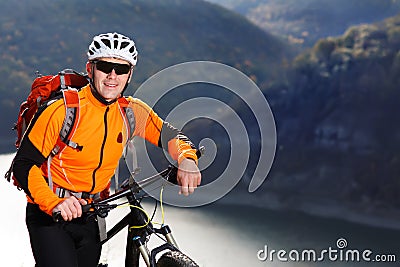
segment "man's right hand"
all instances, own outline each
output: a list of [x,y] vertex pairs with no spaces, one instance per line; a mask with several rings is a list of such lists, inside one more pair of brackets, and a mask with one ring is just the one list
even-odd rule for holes
[[87,201],[83,199],[77,199],[76,197],[72,196],[67,198],[56,206],[53,210],[53,213],[60,211],[61,213],[62,218],[66,221],[71,221],[71,220],[82,216],[82,205],[87,205]]

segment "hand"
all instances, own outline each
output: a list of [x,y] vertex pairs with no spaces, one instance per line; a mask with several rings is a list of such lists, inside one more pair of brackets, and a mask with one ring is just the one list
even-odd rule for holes
[[60,210],[62,218],[66,221],[71,221],[71,220],[82,216],[82,210],[81,206],[87,204],[87,201],[83,199],[79,199],[79,201],[76,197],[72,196],[68,198],[67,198],[56,206],[53,210],[53,214],[54,213]]
[[186,196],[194,192],[195,188],[200,185],[201,181],[201,174],[196,164],[193,160],[185,158],[179,165],[178,167],[177,178],[178,183],[181,187],[180,188],[179,194],[183,194]]

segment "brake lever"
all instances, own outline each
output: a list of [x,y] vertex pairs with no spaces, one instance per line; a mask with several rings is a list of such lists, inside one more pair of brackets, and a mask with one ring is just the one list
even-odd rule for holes
[[[85,207],[85,211],[82,212],[90,213],[88,212],[92,213],[88,216],[96,215],[102,218],[104,218],[108,216],[108,214],[110,211],[118,206],[117,204],[99,203],[95,203],[95,202],[84,206],[88,206],[89,207]],[[90,211],[93,210],[93,212]]]

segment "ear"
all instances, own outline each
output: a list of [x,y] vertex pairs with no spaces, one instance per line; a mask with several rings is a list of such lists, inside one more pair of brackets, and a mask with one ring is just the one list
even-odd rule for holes
[[86,71],[88,75],[89,78],[92,79],[92,69],[93,63],[92,63],[88,61],[86,64]]

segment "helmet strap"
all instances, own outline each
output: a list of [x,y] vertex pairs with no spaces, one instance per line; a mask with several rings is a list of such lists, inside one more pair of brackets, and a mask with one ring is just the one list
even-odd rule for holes
[[121,93],[121,96],[123,96],[132,78],[133,72],[132,68],[131,67],[129,79],[127,81],[124,87],[124,88]]

